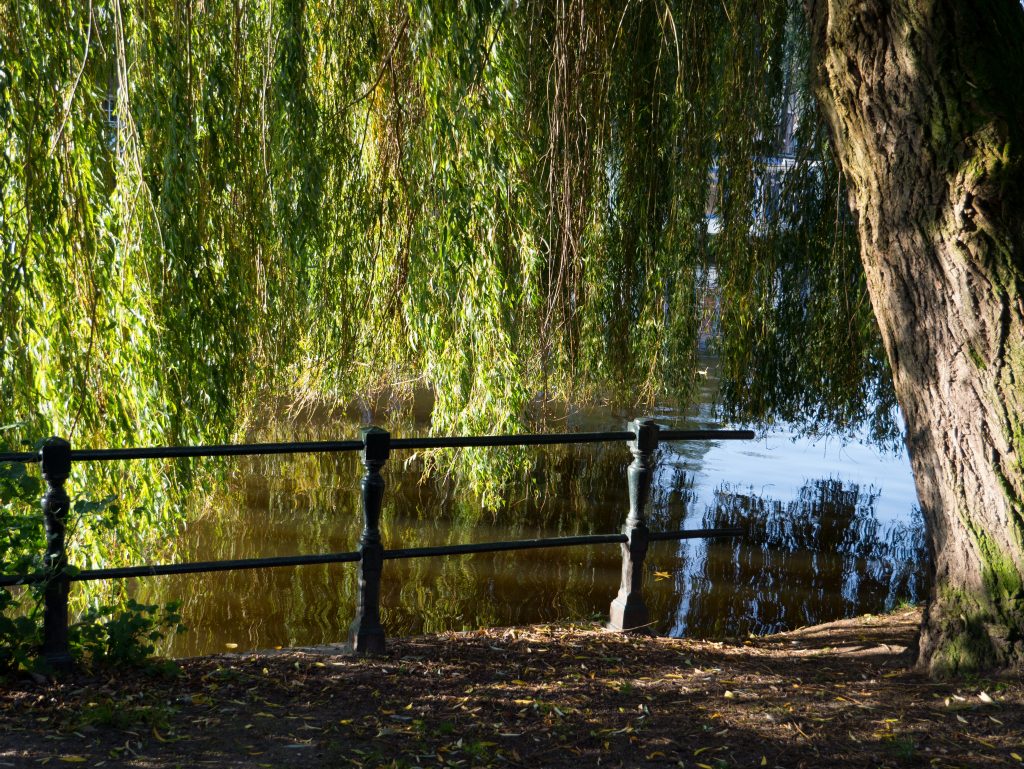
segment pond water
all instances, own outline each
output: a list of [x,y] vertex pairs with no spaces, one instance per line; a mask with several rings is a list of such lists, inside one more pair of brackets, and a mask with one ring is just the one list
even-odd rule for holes
[[[740,526],[750,533],[745,539],[653,543],[647,561],[646,596],[657,631],[676,636],[741,637],[892,608],[896,603],[924,598],[923,527],[906,455],[882,453],[864,442],[808,441],[783,427],[759,433],[756,441],[661,444],[652,495],[651,530]],[[512,484],[497,511],[486,512],[444,478],[422,479],[420,462],[396,451],[383,470],[387,484],[381,526],[385,548],[618,532],[628,511],[626,470],[631,458],[625,443],[531,449],[534,469]],[[389,636],[549,621],[604,619],[618,587],[621,561],[617,544],[384,562],[382,618]],[[355,453],[340,455],[263,457],[237,460],[224,485],[186,529],[177,546],[176,560],[208,560],[356,550],[362,523],[358,485],[362,470]],[[139,581],[140,598],[151,601],[180,600],[187,632],[170,640],[165,651],[173,656],[346,641],[355,610],[356,572],[354,563],[154,578]],[[275,421],[269,440],[355,438],[360,418],[332,416],[312,422]],[[621,430],[638,413],[593,410],[571,413],[551,430]],[[721,427],[706,406],[688,416],[663,407],[652,413],[662,425],[674,429]],[[374,420],[399,437],[427,434],[424,418],[390,424],[378,414]]]

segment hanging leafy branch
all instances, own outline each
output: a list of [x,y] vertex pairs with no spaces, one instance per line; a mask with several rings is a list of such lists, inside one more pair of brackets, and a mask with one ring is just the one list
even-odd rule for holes
[[727,412],[738,418],[795,420],[818,430],[873,422],[879,436],[892,435],[892,400],[837,175],[802,77],[806,55],[801,17],[787,0],[708,2],[577,0],[507,2],[500,0],[305,0],[48,3],[11,0],[0,14],[0,418],[28,420],[27,434],[57,432],[91,443],[181,442],[230,438],[249,424],[266,398],[341,400],[426,385],[437,395],[433,426],[439,431],[518,430],[533,399],[644,401],[667,395],[686,399],[693,384],[700,336],[714,336]]

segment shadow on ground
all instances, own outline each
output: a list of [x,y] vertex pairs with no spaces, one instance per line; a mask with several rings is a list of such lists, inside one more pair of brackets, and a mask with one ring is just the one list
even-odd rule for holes
[[920,613],[912,610],[882,617],[865,617],[732,644],[619,635],[591,626],[550,626],[455,633],[391,642],[386,657],[363,659],[340,655],[335,647],[184,660],[173,679],[120,670],[82,673],[57,684],[13,680],[0,692],[0,766],[66,765],[153,767],[627,767],[815,767],[1018,766],[1024,722],[1024,688],[1019,680],[932,681],[906,669]]

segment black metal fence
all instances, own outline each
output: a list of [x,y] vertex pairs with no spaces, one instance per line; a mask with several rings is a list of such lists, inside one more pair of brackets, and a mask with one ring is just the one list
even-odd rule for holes
[[[620,589],[611,604],[609,627],[619,630],[639,629],[649,625],[649,615],[643,596],[644,561],[650,541],[742,535],[741,529],[708,529],[650,532],[646,521],[657,446],[661,441],[748,440],[755,436],[748,430],[662,430],[653,419],[631,421],[627,431],[611,432],[391,439],[389,432],[375,426],[362,429],[361,440],[88,450],[73,450],[66,440],[49,437],[38,452],[0,453],[0,462],[40,463],[46,489],[41,500],[46,536],[43,572],[0,576],[0,587],[36,583],[44,583],[43,643],[40,653],[52,669],[67,670],[72,664],[68,641],[68,599],[71,582],[77,581],[346,562],[358,562],[358,605],[350,636],[357,653],[383,653],[386,637],[380,621],[380,586],[384,560],[514,550],[617,543],[622,547],[622,573]],[[360,451],[365,471],[361,481],[364,526],[357,551],[277,557],[80,570],[69,568],[65,542],[66,520],[71,504],[65,486],[73,462],[334,452]],[[382,543],[379,524],[385,485],[381,472],[392,450],[597,443],[626,441],[634,459],[628,469],[629,511],[621,533],[387,550]]]

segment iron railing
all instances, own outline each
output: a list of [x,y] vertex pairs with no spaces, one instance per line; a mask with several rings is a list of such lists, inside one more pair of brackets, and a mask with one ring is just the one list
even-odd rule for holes
[[[385,633],[380,621],[380,586],[384,560],[515,550],[618,543],[622,548],[622,576],[619,590],[610,607],[610,629],[633,630],[649,626],[649,613],[643,597],[644,562],[649,542],[742,535],[742,529],[706,529],[650,532],[646,523],[656,450],[662,441],[750,440],[754,432],[742,430],[663,430],[652,418],[631,421],[628,431],[391,439],[389,432],[377,427],[362,428],[360,440],[340,441],[75,450],[62,438],[48,438],[37,452],[0,453],[0,463],[39,463],[46,488],[41,500],[46,536],[43,572],[0,576],[0,587],[37,583],[44,584],[43,641],[40,653],[52,670],[67,670],[72,666],[68,628],[68,601],[70,582],[344,562],[359,562],[357,610],[351,633],[352,646],[357,653],[382,653],[385,649]],[[364,526],[357,551],[275,557],[78,570],[68,565],[65,541],[66,519],[71,504],[65,486],[74,461],[96,462],[122,460],[340,452],[360,451],[364,470],[361,485]],[[629,511],[621,533],[412,548],[387,550],[381,540],[379,524],[385,485],[381,472],[392,450],[600,443],[626,440],[634,460],[628,467]]]

